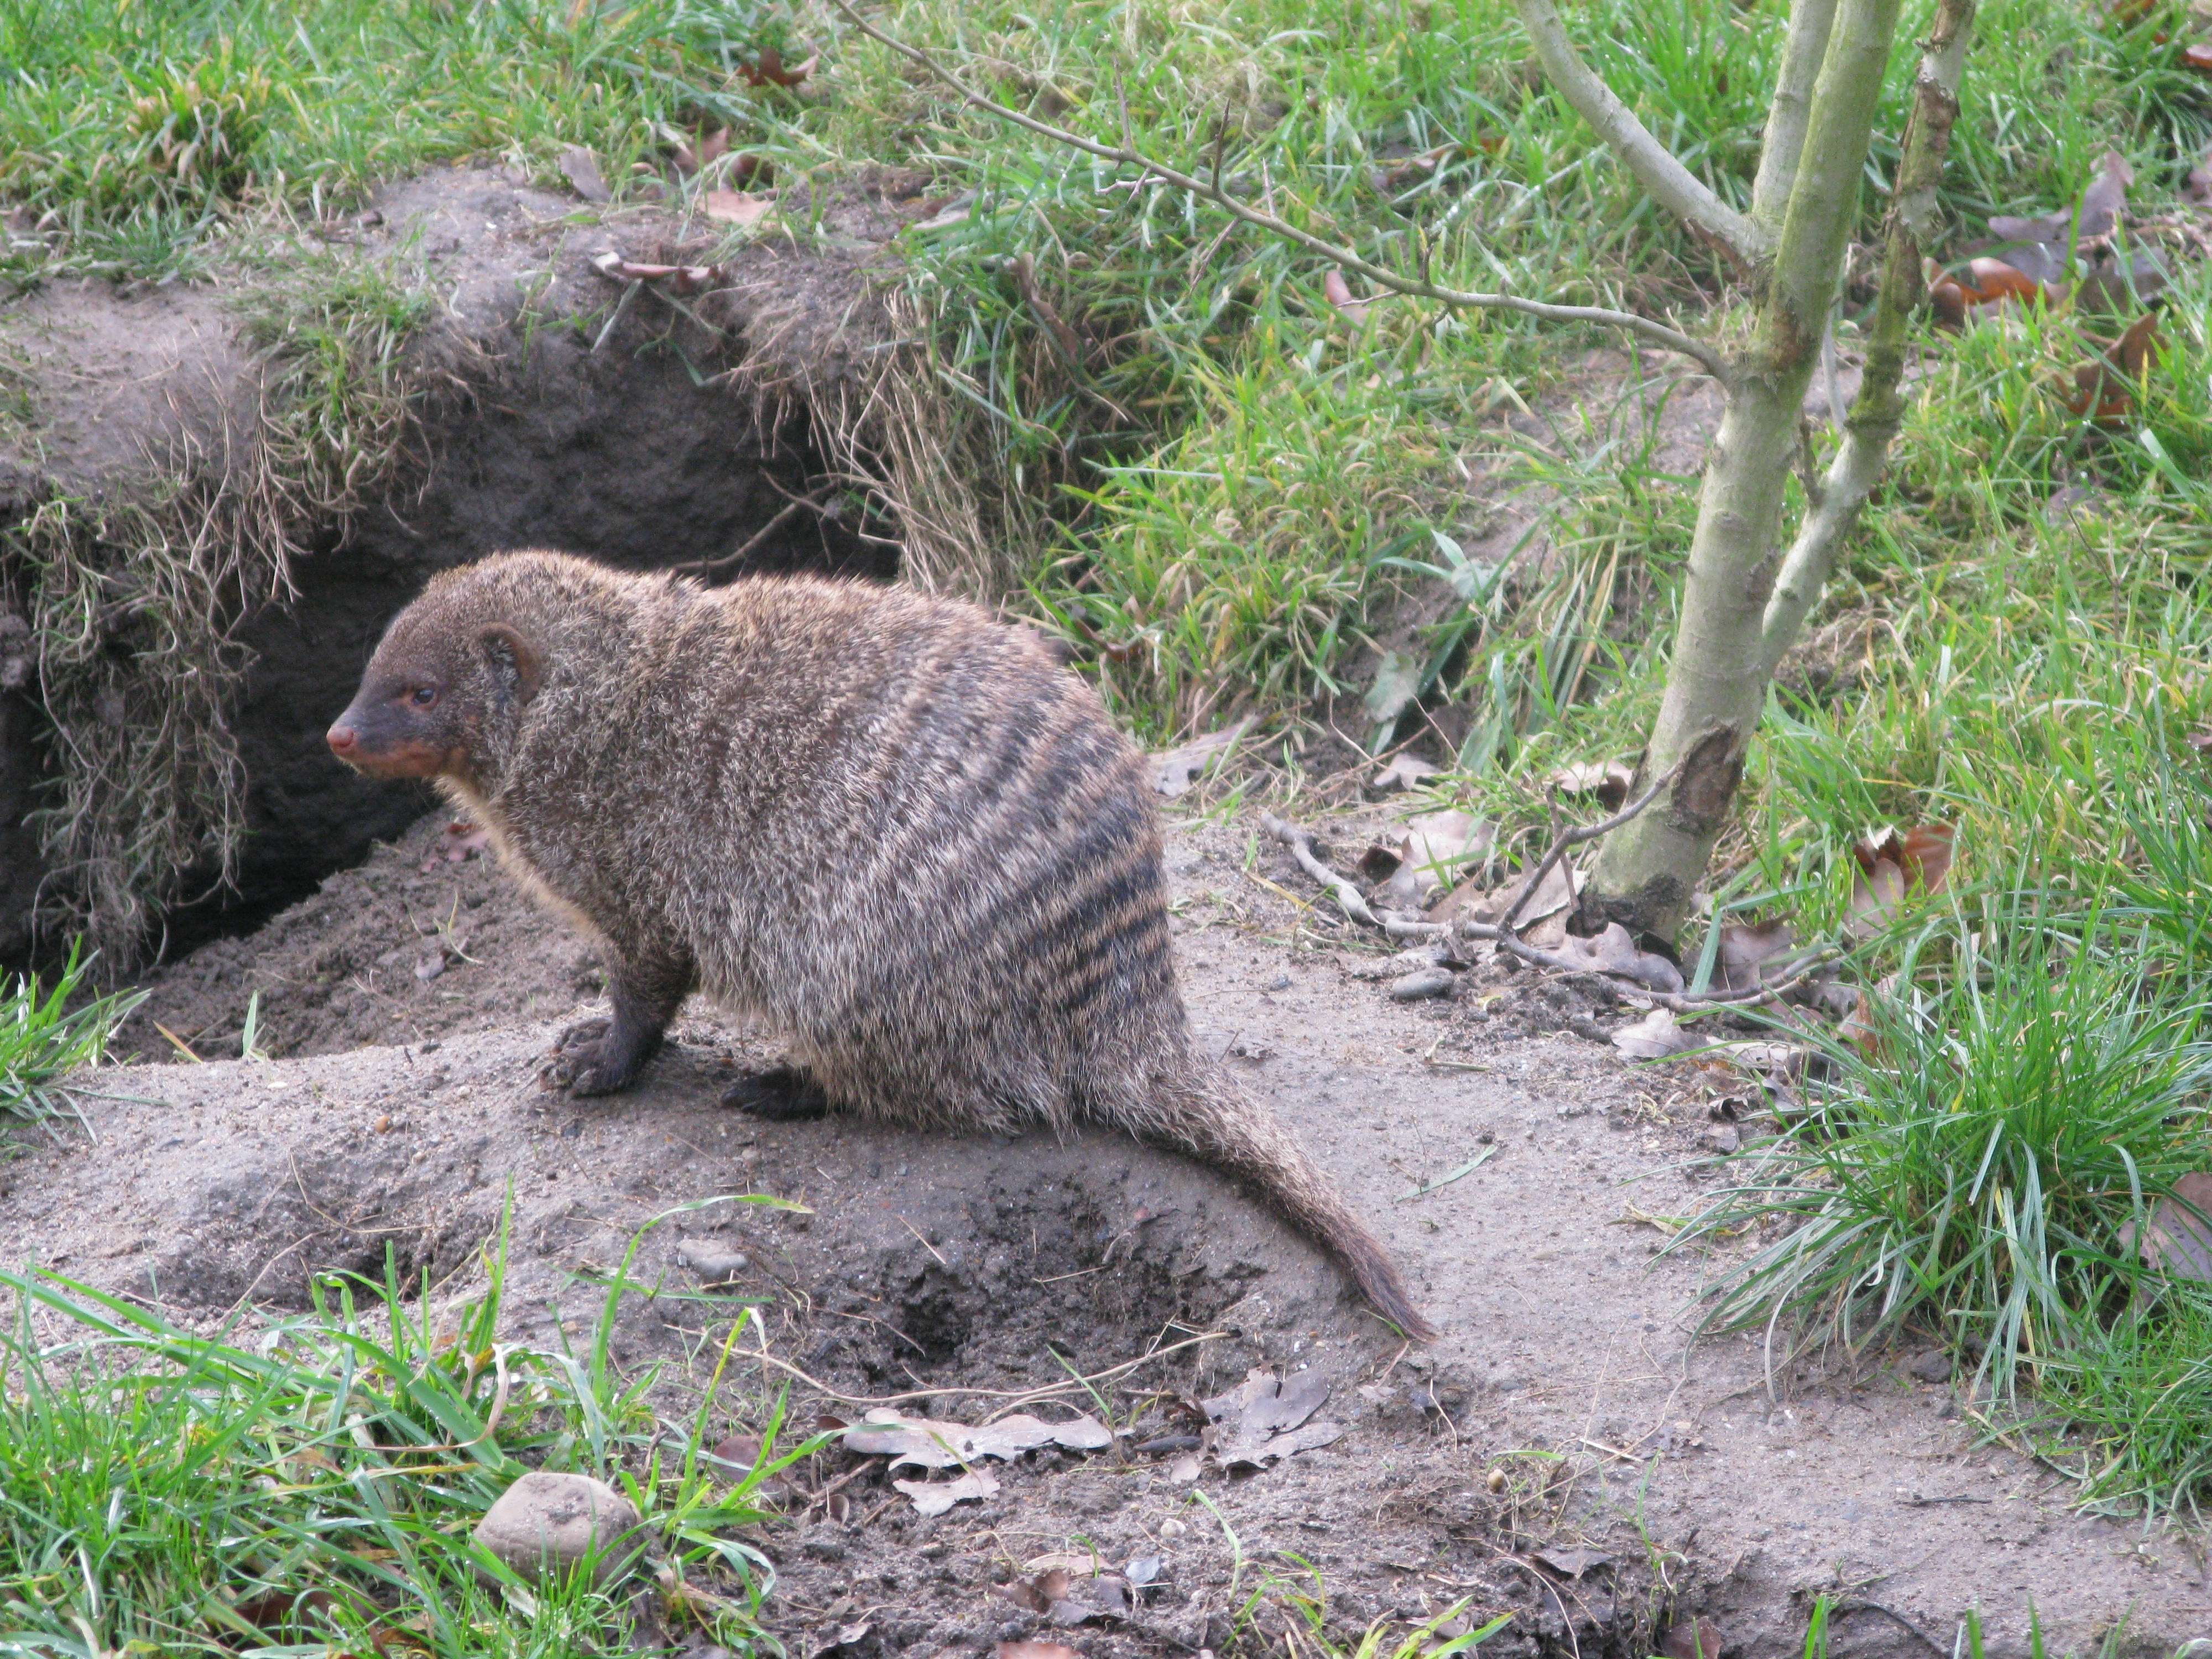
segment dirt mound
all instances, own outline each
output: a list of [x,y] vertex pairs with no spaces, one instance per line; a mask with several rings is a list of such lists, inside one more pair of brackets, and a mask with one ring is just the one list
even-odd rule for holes
[[[2127,1653],[2163,1656],[2202,1630],[2203,1589],[2185,1540],[2071,1512],[2066,1480],[1989,1437],[1899,1350],[1834,1368],[1768,1368],[1756,1343],[1687,1340],[1701,1261],[1654,1254],[1728,1166],[1698,1160],[1711,1103],[1744,1083],[1685,1062],[1631,1073],[1598,1038],[1631,1015],[1503,969],[1448,1000],[1399,1005],[1367,974],[1384,951],[1282,896],[1307,890],[1288,854],[1239,823],[1176,830],[1169,840],[1181,969],[1199,1030],[1292,1126],[1387,1240],[1444,1340],[1428,1354],[1382,1341],[1317,1254],[1209,1171],[1116,1139],[943,1139],[842,1123],[760,1126],[714,1103],[732,1067],[771,1057],[758,1037],[694,1005],[635,1092],[575,1103],[539,1084],[554,1034],[588,1005],[589,968],[572,937],[524,911],[487,865],[434,861],[446,835],[436,818],[252,938],[213,945],[155,976],[148,1012],[208,1054],[231,1052],[252,988],[282,1060],[143,1065],[100,1075],[92,1143],[27,1136],[0,1178],[0,1249],[217,1322],[236,1304],[296,1308],[319,1267],[428,1268],[447,1298],[482,1284],[477,1250],[512,1202],[507,1319],[517,1340],[585,1340],[630,1240],[647,1226],[616,1330],[621,1364],[664,1364],[658,1407],[673,1419],[695,1408],[736,1308],[685,1263],[696,1242],[746,1256],[741,1293],[759,1298],[772,1353],[830,1392],[799,1386],[797,1413],[892,1395],[973,1422],[993,1403],[957,1391],[1060,1383],[1194,1335],[1219,1334],[1101,1388],[1110,1409],[1147,1425],[1115,1454],[1033,1453],[1000,1470],[1000,1492],[931,1519],[915,1515],[879,1462],[825,1453],[818,1484],[852,1472],[849,1512],[804,1504],[766,1536],[782,1577],[771,1620],[795,1650],[817,1652],[860,1624],[854,1659],[963,1653],[1036,1631],[1102,1659],[1221,1648],[1238,1605],[1272,1580],[1274,1629],[1320,1571],[1333,1632],[1472,1597],[1476,1615],[1515,1614],[1493,1654],[1644,1654],[1668,1607],[1715,1620],[1730,1655],[1798,1652],[1813,1596],[1840,1597],[1834,1652],[1905,1655],[1979,1605],[1998,1656],[2026,1653],[2031,1598],[2051,1652],[2086,1651],[2124,1614]],[[1218,1393],[1256,1365],[1325,1375],[1342,1438],[1255,1473],[1176,1479],[1168,1400]],[[1058,1632],[994,1589],[1041,1556],[1092,1547],[1115,1565],[1160,1557],[1163,1587],[1124,1624]],[[752,1363],[739,1389],[756,1428],[791,1373]],[[678,1206],[749,1192],[802,1200],[811,1218],[725,1203],[671,1216]],[[143,1024],[133,1041],[154,1061],[175,1051]]]

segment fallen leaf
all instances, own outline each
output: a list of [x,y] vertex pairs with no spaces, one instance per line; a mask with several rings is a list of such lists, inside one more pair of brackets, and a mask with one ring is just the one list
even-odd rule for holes
[[1599,934],[1588,937],[1565,935],[1558,949],[1558,953],[1593,971],[1625,978],[1653,990],[1668,994],[1680,993],[1686,985],[1680,969],[1665,957],[1640,949],[1626,929],[1619,922],[1609,922]]
[[1188,1485],[1196,1482],[1201,1473],[1202,1466],[1200,1459],[1194,1455],[1180,1455],[1170,1467],[1167,1478],[1174,1485]]
[[1059,1644],[1033,1640],[1000,1642],[995,1648],[995,1659],[1082,1659],[1076,1650]]
[[1611,1558],[1603,1553],[1588,1549],[1540,1550],[1532,1553],[1532,1559],[1540,1565],[1570,1577],[1578,1577],[1596,1567],[1610,1565]]
[[705,191],[702,198],[707,216],[714,221],[744,226],[757,224],[775,207],[775,198],[724,189]]
[[1355,300],[1340,270],[1332,266],[1325,275],[1323,283],[1324,294],[1329,303],[1351,320],[1357,322],[1364,319],[1370,302]]
[[1859,867],[1848,907],[1846,929],[1859,939],[1871,939],[1884,931],[1896,918],[1911,895],[1929,896],[1942,890],[1952,865],[1956,825],[1940,823],[1919,826],[1901,834],[1894,829],[1860,840],[1850,850]]
[[1660,1645],[1660,1652],[1667,1659],[1717,1659],[1723,1644],[1717,1628],[1710,1619],[1675,1619]]
[[696,173],[716,160],[726,151],[730,137],[728,128],[717,128],[702,135],[696,147],[689,143],[679,143],[674,150],[672,159],[679,172],[686,175]]
[[1412,754],[1401,752],[1370,780],[1368,787],[1379,792],[1415,788],[1428,778],[1440,775],[1440,768]]
[[1171,799],[1188,792],[1200,778],[1208,775],[1224,761],[1256,717],[1247,716],[1229,726],[1147,757],[1156,769],[1153,787],[1158,793]]
[[[2169,1194],[2160,1198],[2154,1208],[2142,1237],[2141,1253],[2147,1266],[2176,1277],[2200,1282],[2212,1282],[2212,1174],[2193,1171],[2179,1178]],[[2122,1230],[2123,1249],[2133,1248],[2135,1224],[2130,1223]]]
[[774,46],[762,48],[756,64],[738,64],[739,72],[749,84],[757,88],[771,84],[789,88],[804,82],[818,62],[818,53],[811,56],[797,64],[786,69],[779,52]]
[[[1795,962],[1796,944],[1793,926],[1786,917],[1763,925],[1727,924],[1722,927],[1715,957],[1714,988],[1729,994],[1747,993],[1790,977],[1788,969]],[[1770,964],[1778,969],[1770,976]]]
[[892,1468],[909,1464],[932,1469],[968,1464],[981,1457],[1007,1459],[1048,1443],[1073,1450],[1098,1450],[1112,1444],[1112,1433],[1091,1417],[1079,1416],[1066,1423],[1048,1424],[1028,1413],[1017,1413],[975,1428],[955,1422],[907,1417],[890,1407],[869,1410],[860,1425],[846,1432],[845,1444],[862,1454],[890,1455]]
[[1123,1572],[1132,1584],[1141,1587],[1151,1583],[1158,1578],[1164,1564],[1164,1558],[1155,1555],[1134,1559],[1127,1564]]
[[337,1597],[328,1589],[313,1588],[296,1592],[270,1590],[239,1601],[229,1610],[254,1627],[272,1635],[290,1627],[305,1627],[310,1620],[326,1616],[337,1605]]
[[1631,1060],[1660,1060],[1705,1045],[1704,1040],[1680,1029],[1672,1012],[1664,1008],[1654,1008],[1641,1020],[1610,1033],[1610,1042]]
[[2179,61],[2184,68],[2202,76],[2212,76],[2212,42],[2198,41],[2185,45],[2179,55]]
[[1385,652],[1362,702],[1374,721],[1370,735],[1369,748],[1376,750],[1386,746],[1405,710],[1414,702],[1422,690],[1425,659],[1395,649]]
[[579,194],[589,201],[603,204],[611,202],[611,194],[591,152],[582,146],[570,146],[563,150],[560,161],[560,168]]
[[1217,1458],[1224,1467],[1258,1466],[1279,1457],[1332,1443],[1344,1431],[1339,1424],[1307,1421],[1328,1396],[1332,1387],[1328,1376],[1310,1368],[1281,1382],[1272,1373],[1255,1368],[1239,1389],[1202,1402]]
[[916,1511],[926,1517],[948,1512],[957,1503],[993,1496],[1000,1489],[997,1479],[984,1470],[972,1470],[948,1482],[896,1480],[890,1485],[909,1497]]
[[1065,1553],[1055,1553],[1039,1556],[1024,1563],[1024,1571],[1034,1573],[1042,1573],[1056,1570],[1065,1573],[1094,1575],[1103,1569],[1101,1559],[1095,1553],[1079,1555]]
[[[1534,924],[1565,911],[1575,903],[1581,888],[1571,860],[1564,857],[1545,872],[1528,902],[1522,906],[1514,927],[1525,932]],[[1498,900],[1496,915],[1502,921],[1528,883],[1525,880],[1501,888],[1495,896]]]
[[1567,766],[1553,774],[1547,781],[1549,787],[1563,795],[1594,798],[1601,806],[1613,811],[1624,805],[1633,778],[1629,768],[1617,762],[1589,762]]
[[1495,839],[1496,825],[1457,809],[1447,809],[1408,818],[1396,833],[1382,837],[1362,859],[1359,868],[1370,880],[1388,880],[1383,897],[1390,907],[1404,910],[1421,910],[1443,890],[1449,887],[1468,860],[1486,854]]
[[2069,413],[2104,427],[2126,423],[2132,412],[2136,392],[2154,360],[2156,313],[2145,313],[2097,359],[2078,366],[2054,383],[2054,389]]

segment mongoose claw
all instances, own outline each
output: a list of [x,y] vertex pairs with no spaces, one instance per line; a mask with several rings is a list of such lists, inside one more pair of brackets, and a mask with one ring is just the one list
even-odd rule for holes
[[794,1121],[817,1119],[826,1115],[829,1108],[826,1094],[818,1083],[805,1070],[784,1064],[764,1071],[746,1073],[722,1095],[720,1104],[767,1121]]
[[629,1066],[621,1066],[618,1056],[610,1053],[613,1041],[611,1024],[605,1019],[583,1022],[565,1034],[544,1074],[549,1082],[578,1097],[609,1094],[622,1089],[635,1073],[638,1063],[634,1058]]

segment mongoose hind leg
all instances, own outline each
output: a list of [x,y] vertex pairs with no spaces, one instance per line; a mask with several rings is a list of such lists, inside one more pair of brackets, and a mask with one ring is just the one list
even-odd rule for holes
[[609,973],[611,1017],[582,1021],[562,1033],[548,1076],[577,1097],[615,1093],[629,1085],[646,1061],[661,1048],[666,1027],[693,985],[694,969],[688,958],[641,963],[617,962]]
[[822,1085],[805,1070],[787,1064],[744,1074],[721,1097],[720,1104],[767,1121],[790,1121],[819,1119],[829,1112],[829,1101]]

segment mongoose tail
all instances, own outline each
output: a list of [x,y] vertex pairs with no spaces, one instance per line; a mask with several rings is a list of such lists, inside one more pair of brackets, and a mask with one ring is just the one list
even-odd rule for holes
[[1317,1242],[1336,1259],[1373,1310],[1406,1336],[1426,1343],[1440,1334],[1417,1309],[1388,1249],[1349,1208],[1332,1180],[1310,1159],[1297,1139],[1268,1113],[1250,1103],[1239,1083],[1218,1064],[1193,1056],[1188,1071],[1160,1084],[1159,1107],[1139,1133],[1164,1147],[1184,1152],[1247,1182],[1289,1223]]

